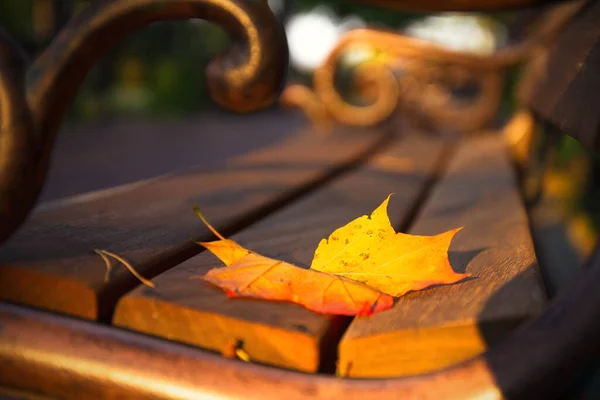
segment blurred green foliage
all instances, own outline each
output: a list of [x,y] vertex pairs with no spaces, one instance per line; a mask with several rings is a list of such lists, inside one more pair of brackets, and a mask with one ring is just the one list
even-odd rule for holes
[[33,36],[32,19],[32,1],[2,1],[0,4],[0,25],[14,36],[18,38],[24,38]]

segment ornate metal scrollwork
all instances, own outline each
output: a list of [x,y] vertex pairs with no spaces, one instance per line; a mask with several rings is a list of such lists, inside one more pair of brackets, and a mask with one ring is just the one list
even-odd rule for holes
[[[325,110],[321,113],[342,124],[368,126],[384,121],[397,109],[412,117],[418,117],[439,126],[451,127],[460,131],[472,131],[486,124],[494,116],[500,100],[502,88],[502,68],[517,62],[526,56],[528,48],[525,44],[486,56],[447,50],[429,42],[391,32],[373,29],[359,29],[347,33],[336,46],[327,59],[314,73],[314,93],[312,97],[308,94],[310,88],[300,89],[296,84],[285,89],[281,102],[302,108],[310,118],[317,112],[308,113],[305,98],[311,98],[313,104],[319,103]],[[334,84],[335,70],[342,55],[354,46],[367,46],[379,54],[376,59],[360,65],[356,70],[355,83],[360,92],[368,94],[369,105],[360,106],[351,104],[341,96]],[[474,88],[475,92],[466,99],[452,93],[466,87]],[[313,122],[323,125],[325,118],[317,119],[312,118]],[[303,99],[297,95],[302,92]]]
[[[524,61],[549,40],[581,5],[558,6],[556,10],[550,10],[538,25],[534,33],[518,44],[505,47],[490,55],[485,55],[449,50],[430,42],[392,32],[375,29],[358,29],[345,34],[321,66],[314,71],[312,89],[298,85],[290,85],[284,91],[281,101],[285,105],[301,108],[314,124],[321,127],[329,127],[335,122],[350,125],[368,126],[387,120],[397,109],[410,119],[417,118],[431,125],[461,132],[470,132],[480,129],[490,122],[495,115],[501,99],[503,84],[503,71],[508,67]],[[354,82],[358,92],[366,95],[366,105],[354,105],[347,101],[336,88],[334,77],[340,60],[351,48],[365,47],[379,55],[355,69]]]
[[93,3],[85,9],[66,25],[40,57],[27,70],[19,46],[0,30],[0,242],[5,240],[22,223],[33,207],[45,181],[55,138],[64,115],[88,71],[105,52],[128,34],[156,21],[202,18],[217,23],[225,29],[231,38],[232,45],[229,51],[213,60],[207,69],[208,84],[212,98],[222,107],[237,112],[250,112],[270,105],[275,99],[284,79],[287,68],[287,44],[284,33],[265,2],[256,0],[110,0]]

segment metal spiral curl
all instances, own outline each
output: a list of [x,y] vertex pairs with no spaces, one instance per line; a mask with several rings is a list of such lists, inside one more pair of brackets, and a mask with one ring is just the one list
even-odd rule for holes
[[[410,118],[424,120],[430,125],[459,132],[468,133],[477,131],[488,125],[495,115],[501,100],[503,85],[503,78],[500,70],[473,70],[462,67],[451,66],[445,67],[429,67],[432,71],[427,75],[428,66],[423,64],[422,68],[426,76],[419,79],[419,75],[409,73],[400,78],[403,114]],[[461,98],[452,93],[457,89],[464,88],[469,85],[476,92],[466,98]]]
[[393,71],[383,64],[377,63],[365,63],[358,66],[355,71],[354,82],[361,82],[363,87],[369,87],[370,97],[371,102],[366,105],[355,105],[348,102],[338,91],[334,83],[335,66],[345,47],[339,47],[340,51],[333,51],[323,67],[314,72],[314,89],[316,94],[333,118],[343,124],[359,126],[370,126],[385,120],[397,108],[399,91],[397,81]]
[[174,0],[167,2],[163,0],[108,0],[91,4],[68,23],[27,71],[20,47],[0,30],[0,243],[7,239],[23,222],[32,209],[45,182],[55,138],[65,113],[89,70],[104,53],[129,34],[153,22],[199,18],[217,23],[227,31],[233,43],[229,51],[213,60],[207,68],[208,84],[211,96],[220,106],[233,111],[247,113],[266,107],[276,99],[287,69],[287,44],[284,33],[266,3],[256,0]]

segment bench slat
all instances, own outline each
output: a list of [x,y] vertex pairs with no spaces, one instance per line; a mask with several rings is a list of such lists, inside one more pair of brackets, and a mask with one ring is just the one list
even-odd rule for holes
[[369,317],[358,317],[352,323],[340,343],[340,375],[355,377],[384,377],[414,375],[438,369],[466,359],[482,351],[528,317],[537,314],[545,302],[545,295],[537,265],[526,214],[519,195],[513,172],[501,136],[464,140],[445,175],[436,186],[410,231],[414,234],[433,235],[464,225],[451,244],[449,258],[455,271],[471,273],[474,278],[452,285],[433,288],[401,297],[393,308]]
[[[115,267],[109,281],[104,280],[106,269],[104,262],[93,250],[104,249],[120,255],[129,260],[141,275],[149,278],[198,253],[199,249],[190,239],[210,240],[212,236],[192,212],[192,205],[200,204],[218,229],[226,233],[248,223],[321,183],[371,152],[388,140],[385,131],[344,131],[324,138],[306,129],[271,146],[230,160],[215,168],[201,171],[195,170],[77,198],[37,213],[0,249],[0,299],[22,303],[90,319],[110,320],[117,298],[140,283],[122,266]],[[211,148],[198,149],[199,157]]]
[[[212,268],[222,265],[212,254],[205,252],[155,278],[157,288],[139,287],[119,301],[113,324],[220,352],[227,351],[232,344],[239,341],[253,360],[264,363],[309,372],[331,370],[335,360],[336,344],[350,318],[326,316],[312,312],[294,304],[269,302],[250,299],[230,299],[220,290],[189,276],[202,275]],[[365,166],[318,190],[305,199],[288,207],[231,237],[244,246],[267,256],[285,260],[299,266],[309,266],[314,252],[321,238],[360,215],[371,212],[389,193],[394,192],[390,205],[391,220],[399,224],[407,218],[435,169],[444,147],[442,141],[408,137],[374,157]]]

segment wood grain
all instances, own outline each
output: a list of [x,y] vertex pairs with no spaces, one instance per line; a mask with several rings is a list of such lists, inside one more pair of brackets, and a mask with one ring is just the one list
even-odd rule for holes
[[198,253],[199,249],[190,239],[210,240],[210,234],[192,212],[192,205],[197,204],[208,214],[219,229],[228,232],[250,222],[330,178],[372,152],[388,140],[384,131],[343,131],[325,138],[306,129],[268,147],[231,159],[211,169],[186,172],[70,200],[36,213],[0,250],[0,298],[92,319],[109,320],[118,297],[140,283],[123,266],[115,267],[108,283],[104,280],[106,266],[93,249],[104,249],[125,257],[144,276],[149,278]]
[[[348,319],[317,314],[294,304],[245,299],[230,299],[220,290],[190,276],[204,275],[209,269],[223,265],[212,254],[203,253],[155,278],[156,290],[145,287],[138,288],[120,300],[115,313],[113,324],[224,353],[232,343],[240,343],[253,361],[309,372],[332,369],[335,359],[336,344]],[[443,141],[414,137],[405,139],[375,156],[363,167],[320,189],[301,201],[291,205],[230,238],[259,253],[304,267],[309,266],[318,242],[337,228],[362,215],[371,213],[390,193],[394,192],[389,208],[392,220],[397,225],[403,223],[410,215],[433,172],[444,148]]]
[[526,215],[501,136],[491,136],[474,139],[465,139],[449,166],[446,174],[436,186],[410,231],[415,234],[435,234],[460,226],[464,226],[452,242],[448,256],[455,271],[472,273],[473,278],[454,285],[437,287],[401,297],[393,308],[373,316],[355,318],[340,343],[340,375],[356,377],[384,377],[414,375],[431,371],[462,361],[484,351],[488,346],[503,337],[523,320],[539,312],[546,299],[533,248]]

